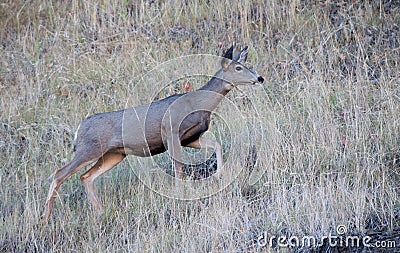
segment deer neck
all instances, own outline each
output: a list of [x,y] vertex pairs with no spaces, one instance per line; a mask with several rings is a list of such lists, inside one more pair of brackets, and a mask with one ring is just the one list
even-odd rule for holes
[[233,88],[233,85],[223,80],[222,75],[222,70],[219,70],[205,85],[198,89],[201,90],[206,90],[215,92],[220,94],[224,96]]

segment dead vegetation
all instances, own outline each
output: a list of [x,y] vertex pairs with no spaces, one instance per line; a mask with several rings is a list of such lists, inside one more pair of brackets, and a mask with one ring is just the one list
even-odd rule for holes
[[[234,1],[227,4],[222,1],[100,1],[18,1],[3,1],[0,5],[0,158],[0,252],[99,251],[235,252],[268,250],[257,245],[257,238],[264,232],[271,236],[312,235],[319,239],[330,233],[336,233],[337,225],[346,225],[348,235],[370,235],[377,240],[394,240],[400,246],[398,238],[400,206],[399,200],[400,72],[400,3],[396,1],[270,1]],[[260,122],[252,124],[252,137],[256,150],[237,158],[236,166],[244,166],[249,158],[258,160],[249,167],[263,176],[253,185],[249,184],[245,168],[235,182],[218,194],[205,200],[181,201],[163,197],[143,186],[136,178],[130,164],[123,163],[96,182],[106,210],[102,216],[96,216],[88,203],[78,176],[71,177],[61,188],[52,220],[49,224],[40,224],[40,218],[52,173],[71,158],[73,133],[80,121],[93,113],[122,109],[138,77],[165,61],[184,55],[201,53],[220,54],[233,40],[250,46],[249,60],[255,69],[266,78],[265,86],[229,94],[230,99],[246,94],[246,103],[238,99],[249,120],[256,117]],[[289,249],[275,247],[277,251],[317,252],[374,251],[363,247],[343,248],[325,245],[319,248],[296,247]],[[194,86],[202,84],[191,80]]]

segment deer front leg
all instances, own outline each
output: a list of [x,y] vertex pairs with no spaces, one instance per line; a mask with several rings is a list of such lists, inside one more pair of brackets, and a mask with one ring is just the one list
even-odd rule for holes
[[174,169],[175,173],[175,177],[178,179],[183,179],[182,163],[181,154],[181,149],[180,142],[178,134],[172,134],[167,140],[167,145],[168,151],[172,159],[172,165]]
[[216,141],[214,140],[208,139],[204,137],[201,137],[195,141],[184,146],[199,149],[213,148],[215,150],[217,162],[217,170],[215,174],[213,174],[217,177],[219,177],[223,166],[222,151],[221,145]]

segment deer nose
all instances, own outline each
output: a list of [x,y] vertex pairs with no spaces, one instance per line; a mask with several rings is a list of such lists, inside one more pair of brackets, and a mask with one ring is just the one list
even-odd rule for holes
[[264,78],[261,76],[260,75],[257,79],[257,80],[259,83],[263,83],[264,82]]

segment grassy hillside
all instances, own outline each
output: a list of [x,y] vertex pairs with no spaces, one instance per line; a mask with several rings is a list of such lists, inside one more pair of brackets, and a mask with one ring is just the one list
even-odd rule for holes
[[[0,3],[0,252],[43,252],[66,251],[89,252],[123,251],[157,252],[222,252],[267,251],[270,247],[259,245],[258,240],[263,234],[268,237],[313,236],[319,240],[330,234],[338,234],[337,227],[343,225],[348,232],[343,235],[371,236],[373,240],[394,241],[400,248],[400,123],[400,3],[396,1],[323,1],[312,3],[308,1],[232,1],[228,4],[223,1],[120,1],[114,0],[90,1],[29,1],[12,0]],[[205,199],[185,201],[164,197],[143,185],[135,175],[135,167],[149,164],[147,159],[132,157],[130,163],[124,162],[97,180],[96,185],[105,209],[103,215],[97,215],[90,206],[79,178],[82,171],[71,177],[62,185],[50,223],[42,223],[40,219],[53,172],[71,159],[73,134],[80,121],[91,114],[125,108],[127,100],[133,97],[147,97],[151,86],[136,86],[141,76],[166,61],[190,54],[220,54],[234,42],[249,46],[249,61],[254,69],[265,77],[266,81],[262,86],[238,88],[229,93],[227,98],[235,103],[248,124],[239,124],[241,119],[228,113],[228,119],[216,118],[209,132],[222,140],[229,170],[241,172],[234,182],[217,194]],[[249,133],[247,147],[251,149],[243,151],[230,143],[225,124],[231,123],[231,133]],[[274,239],[273,248],[279,251],[314,251],[335,252],[339,249],[325,243],[319,248],[302,247],[283,248]],[[198,88],[206,79],[194,78],[189,81]],[[180,91],[179,81],[175,90],[168,88],[165,95]],[[254,165],[244,162],[250,158],[257,161]],[[158,160],[168,161],[165,156]]]

